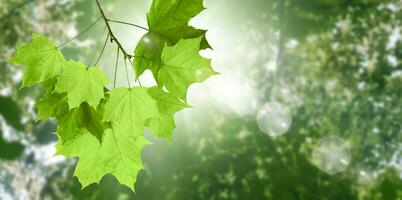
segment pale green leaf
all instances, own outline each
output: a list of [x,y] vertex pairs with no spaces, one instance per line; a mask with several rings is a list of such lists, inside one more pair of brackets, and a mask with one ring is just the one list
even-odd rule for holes
[[147,15],[148,24],[150,31],[141,38],[135,49],[135,59],[133,65],[137,78],[147,69],[151,70],[156,80],[157,80],[160,64],[162,51],[166,43],[170,45],[174,45],[181,39],[186,39],[203,37],[201,49],[210,48],[205,36],[206,31],[204,30],[197,29],[188,25],[190,20],[197,15],[204,9],[202,0],[155,0],[152,4],[150,10]]
[[10,58],[10,62],[18,64],[22,64],[26,66],[25,72],[23,76],[23,82],[21,87],[28,87],[33,85],[33,84],[42,82],[52,78],[60,74],[63,68],[65,60],[63,56],[55,44],[54,44],[44,36],[33,32],[32,36],[33,38],[31,43],[23,45],[17,47],[16,53],[14,57]]
[[[99,182],[102,177],[109,173],[113,174],[119,181],[134,190],[134,184],[136,180],[137,174],[143,167],[141,159],[141,151],[143,147],[148,142],[143,138],[145,121],[150,118],[158,116],[158,108],[156,102],[148,93],[148,89],[143,87],[136,87],[134,88],[121,88],[115,89],[109,92],[110,97],[107,101],[104,107],[103,120],[112,124],[112,128],[105,131],[102,142],[100,143],[84,129],[76,129],[72,135],[75,135],[64,143],[58,143],[57,148],[58,153],[69,156],[79,156],[79,161],[75,173],[81,183],[84,187],[90,184]],[[91,148],[85,148],[86,145]]]
[[172,135],[172,131],[175,129],[174,116],[175,113],[185,108],[190,107],[175,97],[157,87],[153,87],[148,90],[150,95],[156,100],[159,112],[158,116],[147,120],[146,124],[156,136],[165,138],[170,140]]
[[79,160],[74,173],[78,178],[83,187],[85,187],[93,183],[99,183],[103,176],[109,173],[113,175],[123,184],[134,190],[134,184],[139,170],[143,169],[143,165],[141,159],[141,150],[148,143],[143,136],[135,137],[137,131],[142,132],[144,130],[137,129],[130,132],[120,130],[116,126],[113,130],[109,129],[106,131],[104,140],[101,145],[94,137],[84,130],[81,130],[73,140],[63,144],[59,142],[56,146],[58,155],[73,156],[78,156]]
[[175,45],[170,47],[166,45],[163,51],[162,56],[162,61],[160,69],[160,73],[158,77],[158,82],[160,87],[166,86],[166,87],[170,94],[181,99],[186,100],[187,91],[190,85],[197,82],[201,82],[205,80],[212,75],[216,74],[211,67],[211,63],[209,59],[204,58],[199,55],[199,48],[202,37],[199,38],[182,40],[181,40]]
[[133,88],[118,88],[113,90],[108,93],[110,96],[109,100],[105,103],[105,111],[103,120],[126,127],[130,130],[138,127],[143,128],[146,120],[153,117],[157,116],[158,110],[156,102],[148,93],[148,89],[144,87],[135,87]]
[[188,25],[190,20],[197,15],[204,9],[203,4],[203,0],[154,0],[151,6],[151,8],[147,15],[147,19],[150,30],[161,34],[169,38],[171,42],[175,43],[179,40],[183,38],[190,38],[187,36],[198,37],[202,35],[206,32],[205,31],[196,29]]
[[99,104],[100,100],[104,98],[104,86],[111,81],[96,67],[87,68],[82,62],[73,61],[69,61],[65,63],[65,68],[63,73],[58,79],[56,86],[55,91],[60,93],[65,92],[68,94],[68,102],[70,109],[77,108],[82,102],[86,102],[95,109]]

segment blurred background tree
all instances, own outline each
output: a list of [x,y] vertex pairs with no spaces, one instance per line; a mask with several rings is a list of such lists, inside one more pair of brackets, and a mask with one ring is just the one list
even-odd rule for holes
[[[189,103],[195,108],[177,114],[177,128],[170,143],[148,134],[148,139],[154,143],[142,150],[145,170],[141,171],[136,184],[136,193],[121,185],[111,176],[105,176],[99,185],[92,185],[82,190],[80,184],[72,175],[75,161],[53,156],[56,138],[53,133],[56,129],[54,121],[36,122],[34,102],[44,92],[37,88],[18,90],[23,69],[7,62],[15,50],[15,45],[30,41],[32,31],[45,34],[58,43],[62,43],[83,30],[99,16],[93,1],[80,0],[51,1],[39,0],[5,0],[0,5],[0,125],[0,199],[229,199],[265,199],[348,200],[355,199],[402,200],[402,38],[401,34],[402,4],[401,0],[249,0],[205,0],[206,10],[192,21],[193,26],[209,29],[207,36],[214,51],[201,51],[202,55],[212,58],[214,67],[222,74],[190,89]],[[61,50],[70,58],[78,58],[90,61],[97,58],[105,34],[103,25],[98,25]],[[146,24],[145,16],[151,0],[126,1],[103,0],[109,16],[142,25]],[[264,125],[283,120],[282,112],[265,120],[258,117],[271,102],[280,102],[280,111],[288,110],[292,121],[282,135],[272,137],[275,127]],[[143,32],[115,24],[116,31],[126,47],[132,51]],[[112,78],[114,49],[109,46],[100,62],[101,68]],[[345,145],[346,151],[330,146],[323,141],[339,142]],[[322,158],[330,163],[339,165],[323,165]],[[153,85],[150,78],[143,83]],[[321,149],[333,150],[328,153]]]

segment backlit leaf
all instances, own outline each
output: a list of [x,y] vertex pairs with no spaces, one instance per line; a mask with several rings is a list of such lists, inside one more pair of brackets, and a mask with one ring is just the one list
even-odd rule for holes
[[58,79],[55,90],[60,93],[65,92],[68,94],[68,102],[70,109],[76,108],[83,102],[87,102],[91,107],[96,108],[103,97],[104,99],[104,86],[111,81],[96,67],[87,68],[82,62],[73,61],[69,61],[64,65],[66,66],[64,72]]
[[16,54],[9,61],[18,64],[22,64],[26,66],[25,72],[23,76],[23,80],[22,87],[28,87],[33,85],[33,84],[42,82],[54,77],[60,74],[63,68],[65,60],[63,56],[55,44],[48,40],[45,36],[33,32],[32,36],[33,38],[31,43],[23,45],[17,47]]

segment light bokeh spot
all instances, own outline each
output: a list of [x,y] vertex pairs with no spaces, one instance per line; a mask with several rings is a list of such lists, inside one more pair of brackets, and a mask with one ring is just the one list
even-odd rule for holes
[[312,159],[314,164],[319,168],[327,173],[332,174],[345,170],[351,161],[351,149],[348,143],[342,139],[338,137],[334,136],[330,136],[322,139],[318,142],[313,151]]
[[260,129],[260,130],[269,135],[273,137],[281,135],[287,132],[289,129],[291,125],[291,114],[288,108],[282,104],[278,102],[273,101],[265,104],[262,106],[257,115],[257,122]]

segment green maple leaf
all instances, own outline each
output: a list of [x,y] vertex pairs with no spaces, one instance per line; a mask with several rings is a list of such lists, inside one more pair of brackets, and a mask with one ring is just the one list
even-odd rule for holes
[[67,111],[68,111],[67,97],[65,94],[53,93],[45,96],[36,103],[36,107],[38,112],[37,115],[38,120],[43,120],[48,119],[51,117],[57,116],[61,116]]
[[175,43],[179,40],[183,38],[196,37],[203,35],[206,31],[197,29],[188,25],[189,21],[203,10],[205,9],[203,6],[203,0],[154,0],[151,6],[150,10],[147,15],[147,19],[150,30],[161,34],[166,37],[168,37],[171,42]]
[[[103,140],[99,143],[93,135],[88,134],[88,129],[79,129],[71,130],[73,137],[71,137],[65,142],[59,142],[57,146],[57,150],[59,154],[69,156],[79,156],[79,161],[75,173],[84,187],[92,183],[98,182],[106,174],[111,173],[122,183],[133,189],[133,187],[138,171],[143,168],[140,153],[143,147],[148,142],[143,138],[145,121],[150,118],[158,116],[158,108],[156,102],[148,93],[148,89],[143,87],[130,88],[132,89],[124,88],[115,89],[109,92],[110,97],[104,106],[103,121],[107,122],[111,122],[112,126],[104,132]],[[75,123],[74,120],[69,119],[70,123]]]
[[166,45],[163,51],[162,56],[162,61],[158,78],[158,82],[160,87],[166,86],[167,90],[173,95],[181,99],[186,100],[186,96],[188,88],[191,84],[204,81],[209,77],[217,73],[212,70],[211,65],[211,60],[204,58],[199,55],[199,48],[202,38],[200,38],[180,40],[176,45],[169,47],[171,46]]
[[148,89],[145,87],[136,87],[132,88],[121,88],[115,89],[107,93],[111,96],[105,105],[105,111],[103,120],[105,121],[112,122],[113,125],[117,125],[129,128],[129,130],[134,129],[138,127],[143,128],[146,120],[153,117],[157,116],[158,110],[156,102],[148,93]]
[[85,187],[92,183],[99,183],[99,182],[103,176],[110,173],[116,177],[121,183],[126,185],[134,191],[134,184],[139,170],[143,169],[143,165],[141,159],[141,150],[148,143],[143,136],[134,137],[133,132],[108,129],[105,133],[105,137],[101,145],[97,139],[90,134],[84,129],[79,131],[75,138],[65,143],[58,142],[56,146],[58,155],[63,155],[69,157],[75,156],[79,157],[79,161],[76,167],[74,174],[79,180],[83,187]]
[[57,78],[58,76],[55,77],[50,79],[49,79],[40,83],[41,86],[43,87],[45,95],[49,95],[52,94],[55,88],[55,86],[57,82]]
[[83,126],[94,136],[101,142],[103,141],[104,134],[105,130],[111,128],[111,124],[108,122],[104,122],[103,119],[104,113],[104,109],[106,102],[105,100],[102,100],[100,104],[97,108],[96,110],[91,107],[87,104],[86,103],[82,104],[80,108],[82,109],[83,113],[84,120],[82,122]]
[[65,63],[65,68],[63,73],[58,79],[56,86],[55,91],[60,93],[65,92],[68,94],[68,102],[70,109],[76,108],[83,102],[87,102],[91,106],[95,108],[99,105],[100,100],[104,98],[104,86],[111,81],[97,68],[93,67],[89,68],[81,62],[73,61],[69,61]]
[[85,129],[82,122],[85,119],[82,111],[80,108],[76,108],[71,110],[70,111],[64,112],[64,114],[58,118],[58,122],[57,133],[59,136],[60,141],[64,143],[71,140],[75,138],[78,133],[79,129]]
[[146,69],[150,69],[153,73],[155,79],[157,79],[161,58],[163,48],[165,44],[174,45],[181,39],[197,38],[201,36],[203,37],[201,49],[208,48],[210,47],[205,38],[206,31],[204,30],[197,29],[188,25],[189,21],[204,9],[202,0],[154,0],[151,6],[151,8],[147,15],[147,19],[150,32],[144,35],[138,43],[135,49],[135,57],[133,65],[137,79]]
[[159,69],[161,61],[161,56],[165,41],[167,41],[156,33],[150,32],[144,35],[138,43],[135,50],[135,57],[133,65],[136,72],[136,78],[138,78],[146,69],[150,69],[154,76],[154,78],[158,76]]
[[156,136],[165,138],[169,140],[171,139],[172,132],[175,128],[174,119],[174,114],[179,111],[185,108],[188,108],[189,106],[175,97],[157,87],[151,87],[148,91],[151,96],[156,100],[159,112],[158,116],[147,120],[146,124],[152,131]]
[[28,87],[33,85],[33,84],[42,82],[50,79],[60,74],[63,68],[65,60],[63,56],[56,45],[50,41],[44,36],[33,32],[32,36],[33,38],[31,43],[23,45],[17,47],[16,53],[14,57],[10,58],[10,62],[18,64],[22,64],[26,66],[25,72],[23,76],[23,82],[21,87]]
[[77,133],[81,129],[85,129],[98,139],[100,142],[103,141],[104,131],[109,128],[110,128],[110,124],[106,122],[102,122],[102,115],[103,115],[102,111],[96,110],[94,109],[86,103],[83,103],[79,108],[75,108],[67,112],[64,112],[65,115],[57,116],[58,120],[58,128],[57,132],[63,142],[69,141],[75,137]]

